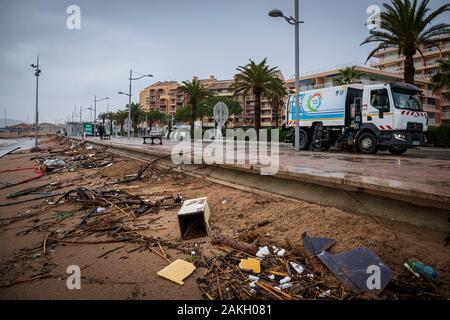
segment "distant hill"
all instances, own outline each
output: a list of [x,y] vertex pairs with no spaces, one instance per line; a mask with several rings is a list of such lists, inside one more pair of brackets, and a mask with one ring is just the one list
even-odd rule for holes
[[[25,122],[23,121],[22,121],[14,119],[6,119],[6,122],[7,126],[10,126],[14,125]],[[3,118],[1,119],[0,120],[0,128],[4,128],[5,126],[5,119]]]

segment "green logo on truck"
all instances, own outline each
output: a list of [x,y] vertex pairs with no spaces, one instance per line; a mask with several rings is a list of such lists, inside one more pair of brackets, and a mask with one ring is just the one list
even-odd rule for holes
[[306,103],[306,107],[309,112],[317,112],[320,107],[322,103],[323,98],[321,94],[320,93],[316,93],[316,94],[310,96]]

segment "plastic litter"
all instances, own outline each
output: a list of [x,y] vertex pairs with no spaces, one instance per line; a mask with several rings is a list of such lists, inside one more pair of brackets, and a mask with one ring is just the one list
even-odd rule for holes
[[64,160],[56,159],[48,159],[44,161],[43,165],[49,168],[63,167],[66,166],[66,162]]
[[302,274],[304,272],[305,268],[303,266],[292,261],[291,260],[290,264],[295,271],[299,274]]
[[285,284],[291,281],[292,280],[291,277],[286,277],[282,279],[278,282],[282,285]]
[[268,254],[269,256],[270,252],[267,246],[263,246],[265,247],[260,247],[257,253],[256,254],[257,257],[260,258],[265,258]]

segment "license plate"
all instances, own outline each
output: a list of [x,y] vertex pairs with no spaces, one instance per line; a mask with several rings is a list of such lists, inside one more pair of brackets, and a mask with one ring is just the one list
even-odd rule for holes
[[420,141],[413,141],[412,144],[416,146],[420,145]]

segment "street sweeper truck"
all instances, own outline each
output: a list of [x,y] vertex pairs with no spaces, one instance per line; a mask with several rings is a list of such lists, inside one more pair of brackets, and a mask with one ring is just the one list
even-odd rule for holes
[[[426,141],[425,133],[428,126],[428,115],[423,109],[421,97],[421,90],[416,86],[400,83],[371,85],[353,84],[300,92],[298,96],[299,102],[300,149],[315,151],[350,147],[359,152],[369,154],[387,150],[396,155],[403,154],[407,149],[424,145]],[[289,96],[286,108],[285,124],[292,142],[294,140],[296,119],[295,94]]]

